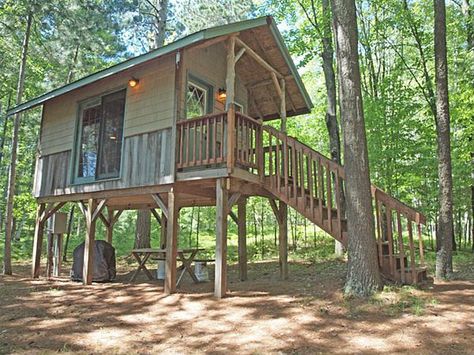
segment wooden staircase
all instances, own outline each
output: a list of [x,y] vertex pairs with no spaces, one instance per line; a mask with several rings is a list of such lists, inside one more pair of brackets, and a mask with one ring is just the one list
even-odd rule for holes
[[[278,199],[286,203],[346,246],[347,242],[347,221],[345,217],[343,197],[345,187],[344,168],[297,140],[282,133],[271,127],[263,126],[261,130],[263,146],[257,165],[264,167],[260,172],[265,188]],[[376,225],[376,236],[380,270],[386,278],[406,284],[417,284],[426,279],[426,270],[424,266],[423,247],[421,232],[421,225],[426,223],[425,216],[373,185],[372,194]],[[414,226],[417,236],[417,243],[414,237]]]

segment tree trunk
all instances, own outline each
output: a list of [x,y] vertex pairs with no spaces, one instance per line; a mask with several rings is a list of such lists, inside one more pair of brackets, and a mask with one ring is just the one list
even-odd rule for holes
[[346,278],[345,293],[352,295],[365,297],[380,289],[382,285],[378,265],[372,205],[367,146],[362,100],[360,78],[360,69],[358,59],[358,41],[355,0],[333,0],[332,5],[335,29],[337,55],[339,74],[341,117],[344,145],[346,184],[346,213],[348,221],[348,270]]
[[[21,115],[21,113],[17,113],[14,118],[14,128],[12,138],[12,143],[10,167],[9,171],[7,193],[7,201],[5,221],[5,245],[4,250],[3,273],[7,275],[12,275],[11,256],[11,247],[13,220],[13,208],[15,191],[16,173],[18,138]],[[21,60],[19,70],[19,75],[17,89],[16,103],[17,105],[21,103],[23,94],[26,68],[26,62],[33,16],[33,12],[31,10],[28,14],[25,33],[22,47]]]
[[444,0],[434,0],[434,12],[435,16],[434,31],[435,64],[436,86],[436,121],[438,164],[439,188],[439,202],[440,204],[437,237],[440,243],[440,247],[436,257],[436,278],[441,279],[449,278],[452,274],[453,218],[452,175],[450,137],[450,118],[448,94],[448,76],[446,38],[446,12]]
[[154,21],[153,26],[154,24],[153,49],[162,47],[164,44],[166,33],[167,14],[168,10],[168,6],[169,0],[154,0],[153,3]]
[[[336,80],[334,65],[334,55],[332,34],[331,27],[331,14],[329,0],[322,0],[322,7],[324,19],[322,32],[323,34],[322,40],[323,50],[321,55],[323,64],[323,69],[327,96],[326,119],[326,126],[328,131],[331,159],[341,165],[341,150],[339,126],[337,119],[337,103]],[[342,215],[344,215],[345,205],[345,198],[342,184],[338,184],[341,186],[339,193],[340,197],[340,204]],[[344,252],[344,247],[339,241],[335,240],[335,255],[342,255]],[[334,189],[336,185],[334,182]]]
[[136,230],[135,240],[134,247],[135,249],[140,248],[150,248],[151,246],[150,238],[151,224],[151,211],[148,209],[145,209],[137,211]]
[[[153,42],[150,49],[156,49],[162,47],[164,44],[166,32],[166,26],[168,7],[168,0],[154,0],[148,3],[152,6],[154,31],[153,36]],[[148,210],[138,210],[137,215],[135,245],[139,245],[142,244],[142,239],[146,245],[146,243],[150,244],[150,226],[151,212]],[[141,227],[140,221],[145,224]],[[147,235],[143,233],[148,233]]]

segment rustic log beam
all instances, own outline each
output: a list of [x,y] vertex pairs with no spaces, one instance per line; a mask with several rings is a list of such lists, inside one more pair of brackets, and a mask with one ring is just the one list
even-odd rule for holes
[[108,218],[104,216],[103,212],[99,213],[99,217],[107,229],[110,227],[110,223]]
[[246,50],[245,48],[241,48],[237,53],[235,56],[234,63],[237,63],[238,61],[242,56],[245,52]]
[[[195,49],[201,49],[206,48],[213,45],[223,42],[228,39],[229,36],[221,36],[210,40],[207,40],[203,42],[201,42],[193,46],[190,46],[189,48],[194,50]],[[235,35],[239,33],[234,34]]]
[[55,213],[67,203],[65,202],[58,202],[60,203],[50,205],[47,210],[43,211],[41,218],[42,222],[45,222]]
[[281,131],[286,134],[287,129],[286,126],[287,121],[286,100],[286,94],[285,96],[286,88],[286,83],[284,79],[280,79],[280,85],[282,94],[280,97],[280,106],[281,126]]
[[161,217],[160,216],[156,210],[157,209],[151,208],[150,210],[153,215],[158,223],[161,225],[162,223]]
[[112,244],[113,234],[113,229],[115,224],[118,220],[123,211],[124,210],[120,209],[115,212],[112,208],[108,207],[107,210],[108,215],[108,219],[107,219],[109,224],[107,227],[107,242],[111,244]]
[[233,211],[229,211],[229,215],[236,225],[238,225],[238,218]]
[[271,72],[271,76],[273,84],[275,88],[280,99],[282,98],[282,89],[279,82],[277,77],[274,72]]
[[235,35],[229,38],[228,43],[227,49],[226,80],[226,104],[225,106],[226,110],[229,110],[231,104],[235,103],[235,44],[237,39]]
[[228,214],[231,210],[233,205],[237,203],[237,202],[240,198],[241,197],[241,193],[239,192],[234,192],[228,199],[227,208]]
[[151,196],[158,206],[162,211],[167,218],[169,218],[169,206],[167,207],[164,202],[158,194],[152,194]]
[[91,217],[93,222],[95,222],[101,213],[103,209],[104,208],[107,201],[108,200],[104,199],[102,200],[101,200],[97,206],[96,206],[94,211],[92,211],[92,213]]
[[270,205],[273,211],[278,223],[281,223],[282,221],[282,219],[280,211],[277,205],[275,200],[273,199],[269,199]]
[[278,78],[282,78],[283,76],[274,68],[267,62],[258,54],[251,48],[248,45],[238,38],[236,38],[236,43],[240,46],[246,49],[246,53],[252,57],[256,62],[267,70],[274,73]]

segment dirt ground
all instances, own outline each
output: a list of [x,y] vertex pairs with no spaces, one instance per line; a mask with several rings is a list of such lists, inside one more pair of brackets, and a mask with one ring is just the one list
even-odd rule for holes
[[143,274],[134,284],[128,283],[132,270],[125,265],[120,266],[118,280],[112,283],[96,284],[86,287],[68,280],[66,276],[50,281],[43,278],[34,281],[29,278],[29,266],[15,265],[16,274],[10,277],[0,276],[0,353],[48,354],[58,352],[123,354],[186,353],[241,353],[245,354],[266,353],[341,353],[474,354],[474,288],[473,269],[468,270],[462,278],[448,283],[429,283],[420,289],[391,287],[368,302],[343,298],[341,290],[344,279],[344,261],[333,261],[315,264],[293,262],[290,266],[291,279],[286,282],[278,281],[278,263],[271,261],[249,264],[249,281],[239,283],[236,267],[229,267],[229,297],[219,301],[212,297],[213,282],[196,285],[186,278],[179,289],[180,293],[166,297],[162,294],[162,282],[148,282]]

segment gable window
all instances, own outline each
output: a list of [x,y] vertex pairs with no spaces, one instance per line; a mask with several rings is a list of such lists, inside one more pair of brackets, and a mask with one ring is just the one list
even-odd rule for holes
[[186,118],[192,118],[206,115],[212,111],[212,87],[194,78],[189,80],[187,85],[186,104]]
[[79,130],[77,155],[76,174],[75,174],[77,181],[93,181],[97,179],[111,178],[118,177],[120,172],[120,167],[122,144],[124,111],[126,90],[122,90],[114,93],[90,100],[81,104],[79,114]]

